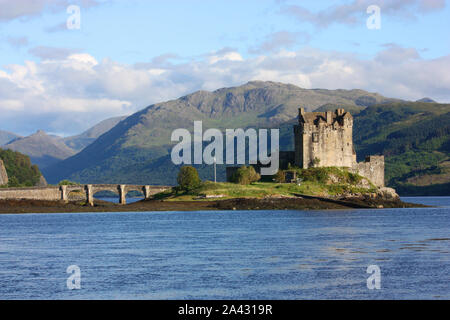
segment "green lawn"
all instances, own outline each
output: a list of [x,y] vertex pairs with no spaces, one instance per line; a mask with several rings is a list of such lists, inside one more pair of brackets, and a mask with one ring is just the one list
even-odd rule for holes
[[[327,185],[309,181],[303,182],[299,185],[291,183],[256,182],[249,185],[242,185],[231,183],[217,183],[206,181],[198,188],[188,193],[183,193],[177,194],[172,190],[161,193],[155,196],[158,199],[172,201],[188,201],[197,199],[202,196],[207,196],[222,195],[221,199],[240,198],[258,198],[282,196],[292,197],[296,194],[302,194],[327,197],[347,192],[358,193],[375,192],[372,189],[360,188],[347,184],[333,184]],[[206,198],[198,200],[215,200],[218,198]]]

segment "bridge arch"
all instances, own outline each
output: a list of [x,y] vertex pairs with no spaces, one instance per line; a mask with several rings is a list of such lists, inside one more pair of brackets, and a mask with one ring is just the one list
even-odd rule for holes
[[0,188],[0,199],[8,200],[12,199],[19,200],[27,199],[36,200],[61,201],[68,202],[70,193],[75,192],[81,195],[84,193],[86,197],[86,203],[92,206],[94,205],[94,193],[101,191],[110,191],[119,194],[121,204],[126,204],[126,194],[131,191],[135,190],[143,193],[146,200],[155,194],[171,189],[171,187],[167,186],[134,185],[101,184],[97,185],[93,184],[87,185],[67,185],[44,187],[12,188]]
[[69,197],[70,193],[75,192],[79,193],[83,193],[84,189],[85,188],[81,185],[61,185],[59,188],[61,195],[60,200],[65,201],[65,202],[69,201]]
[[126,205],[126,196],[128,192],[133,191],[137,191],[143,194],[145,199],[149,198],[155,194],[166,190],[171,187],[156,187],[148,185],[128,185],[120,184],[122,185],[101,184],[96,185],[87,185],[84,187],[86,194],[86,199],[88,204],[92,206],[94,205],[94,194],[101,191],[108,191],[118,193],[119,197],[119,204]]

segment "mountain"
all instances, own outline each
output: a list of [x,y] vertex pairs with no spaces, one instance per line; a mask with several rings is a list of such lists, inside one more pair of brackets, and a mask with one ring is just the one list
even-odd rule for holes
[[354,139],[357,153],[361,160],[364,155],[375,154],[384,154],[386,158],[386,180],[388,185],[396,188],[399,194],[406,195],[450,195],[450,104],[443,104],[424,102],[400,102],[383,105],[379,105],[366,108],[356,115],[354,121]]
[[[359,161],[363,161],[366,155],[385,154],[386,164],[386,185],[396,188],[401,195],[450,195],[450,105],[410,102],[404,101],[371,106],[359,111],[354,116],[354,141]],[[117,171],[115,176],[119,179],[129,178],[140,183],[145,183],[149,177],[156,183],[175,184],[175,178],[178,167],[172,164],[170,156],[166,155],[155,160],[140,163]],[[280,150],[294,150],[292,126],[298,121],[293,119],[280,125]],[[202,178],[212,180],[213,176],[212,166],[202,165],[197,167]],[[225,180],[225,171],[223,166],[218,166],[217,172],[219,180]]]
[[118,124],[118,123],[126,118],[126,116],[122,116],[120,117],[116,117],[107,119],[102,121],[96,125],[89,129],[79,135],[68,137],[63,139],[64,143],[70,148],[78,152],[80,151],[93,142],[100,136],[111,129]]
[[398,100],[389,99],[375,93],[371,93],[361,90],[342,90],[304,89],[293,85],[271,82],[253,81],[241,86],[220,89],[213,92],[199,91],[174,100],[152,105],[126,118],[79,153],[61,162],[43,169],[45,175],[50,182],[57,182],[66,178],[79,182],[100,183],[139,183],[144,182],[153,184],[175,182],[176,170],[165,162],[173,145],[170,140],[172,131],[177,128],[186,128],[191,131],[195,120],[202,120],[204,128],[217,128],[276,127],[297,117],[299,107],[303,106],[309,112],[326,104],[336,104],[357,107],[366,107],[376,104],[393,102]]
[[0,158],[3,162],[9,179],[8,186],[11,187],[29,187],[39,185],[43,178],[37,166],[32,164],[29,157],[16,151],[0,149]]
[[20,138],[20,136],[10,132],[0,130],[0,146],[4,145],[10,142],[15,139]]
[[4,146],[3,148],[20,152],[30,157],[31,161],[42,169],[49,165],[50,165],[67,158],[75,154],[75,151],[65,145],[61,138],[47,135],[44,131],[37,131],[36,133],[27,137],[16,139]]

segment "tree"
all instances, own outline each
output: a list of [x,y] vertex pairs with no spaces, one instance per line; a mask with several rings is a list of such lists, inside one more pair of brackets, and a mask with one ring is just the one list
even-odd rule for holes
[[20,187],[21,185],[18,179],[14,176],[12,176],[11,178],[10,176],[8,183],[8,187],[12,188],[16,187]]
[[256,172],[253,166],[243,166],[239,168],[238,168],[231,178],[231,182],[237,183],[240,184],[247,185],[260,180],[261,176],[257,173]]
[[190,166],[183,166],[180,170],[178,176],[177,181],[179,185],[179,189],[185,191],[189,191],[196,188],[197,187],[201,184],[201,179],[200,179],[197,171],[194,167]]

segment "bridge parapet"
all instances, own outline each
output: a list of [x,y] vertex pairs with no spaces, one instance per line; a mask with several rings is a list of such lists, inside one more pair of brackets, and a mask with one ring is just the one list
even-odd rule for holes
[[143,193],[145,199],[149,199],[151,196],[169,189],[172,187],[166,186],[134,185],[98,184],[88,184],[86,185],[64,185],[52,187],[41,187],[19,188],[0,188],[0,199],[7,200],[43,200],[56,201],[60,200],[65,202],[69,202],[69,194],[75,191],[82,192],[84,191],[86,195],[86,203],[92,206],[94,205],[94,194],[101,191],[109,191],[119,194],[119,204],[126,204],[126,196],[129,191],[138,191]]

